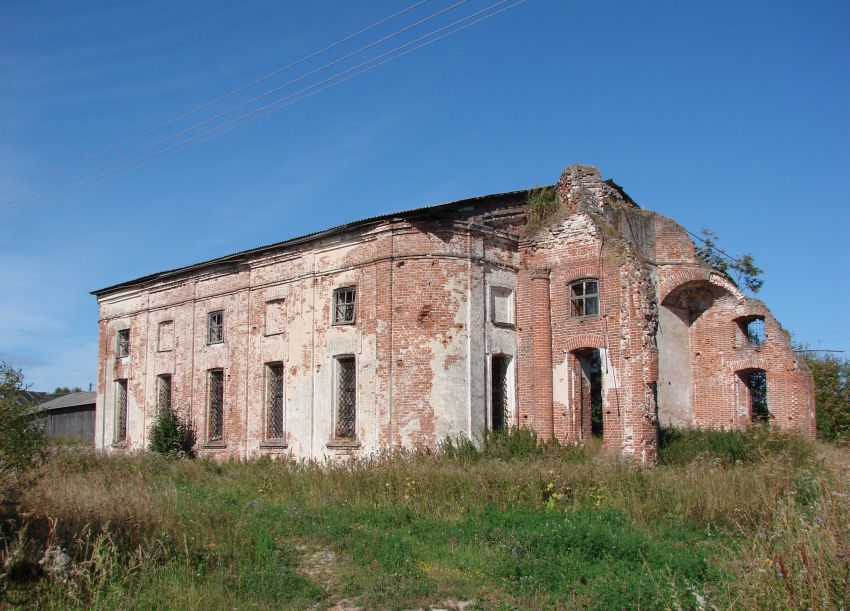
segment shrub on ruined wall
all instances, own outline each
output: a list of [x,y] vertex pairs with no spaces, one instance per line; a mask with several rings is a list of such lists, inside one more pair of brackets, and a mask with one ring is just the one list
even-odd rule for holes
[[549,223],[562,208],[557,192],[554,188],[549,187],[547,188],[535,189],[529,193],[526,202],[526,211],[527,223],[525,229],[525,235],[531,236]]

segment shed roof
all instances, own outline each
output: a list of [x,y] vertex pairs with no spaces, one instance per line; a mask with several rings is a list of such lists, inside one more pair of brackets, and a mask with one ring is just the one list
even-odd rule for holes
[[76,392],[63,395],[39,405],[38,408],[39,411],[48,411],[57,409],[87,405],[94,405],[96,401],[96,392]]
[[55,397],[53,393],[25,390],[21,390],[15,399],[16,405],[37,406]]
[[311,241],[380,222],[393,219],[418,218],[448,212],[458,211],[468,206],[480,206],[495,203],[529,193],[535,189],[549,187],[553,185],[544,186],[473,197],[441,204],[422,207],[370,217],[279,242],[239,252],[198,263],[141,277],[90,292],[97,297],[120,290],[144,284],[153,281],[162,280],[223,264],[242,262],[253,256]]

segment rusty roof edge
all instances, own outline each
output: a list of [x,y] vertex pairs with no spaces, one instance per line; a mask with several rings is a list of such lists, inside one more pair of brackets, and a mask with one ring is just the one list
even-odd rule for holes
[[97,297],[157,280],[161,280],[180,275],[229,263],[240,263],[245,257],[300,244],[361,227],[399,217],[413,217],[433,214],[461,208],[472,203],[479,204],[486,200],[496,200],[531,192],[536,189],[551,187],[555,185],[545,185],[505,192],[472,197],[454,201],[375,216],[351,222],[268,245],[253,248],[193,264],[144,276],[100,289],[95,290],[89,293]]

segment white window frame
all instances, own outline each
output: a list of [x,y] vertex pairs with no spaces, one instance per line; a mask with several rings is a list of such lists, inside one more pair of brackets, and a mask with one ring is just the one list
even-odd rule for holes
[[[357,309],[357,288],[355,284],[334,289],[332,299],[332,309],[331,313],[332,319],[332,325],[336,326],[349,325],[354,325],[356,321]],[[349,292],[353,297],[350,302],[347,301],[340,303],[339,299],[340,295],[348,294]],[[339,317],[340,308],[345,308],[343,317]],[[348,306],[350,306],[350,318],[348,315]]]

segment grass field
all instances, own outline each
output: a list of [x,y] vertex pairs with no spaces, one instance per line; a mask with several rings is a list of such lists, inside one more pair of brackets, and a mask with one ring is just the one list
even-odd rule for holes
[[602,454],[592,447],[542,447],[526,432],[491,437],[481,452],[466,443],[447,443],[435,454],[407,453],[336,465],[274,461],[218,464],[201,460],[168,460],[152,455],[102,457],[82,450],[61,450],[52,456],[38,482],[22,493],[16,505],[7,507],[2,558],[3,605],[51,608],[228,609],[259,608],[465,608],[469,609],[638,608],[849,608],[850,596],[850,452],[756,430],[749,433],[665,432],[660,466],[647,470]]

